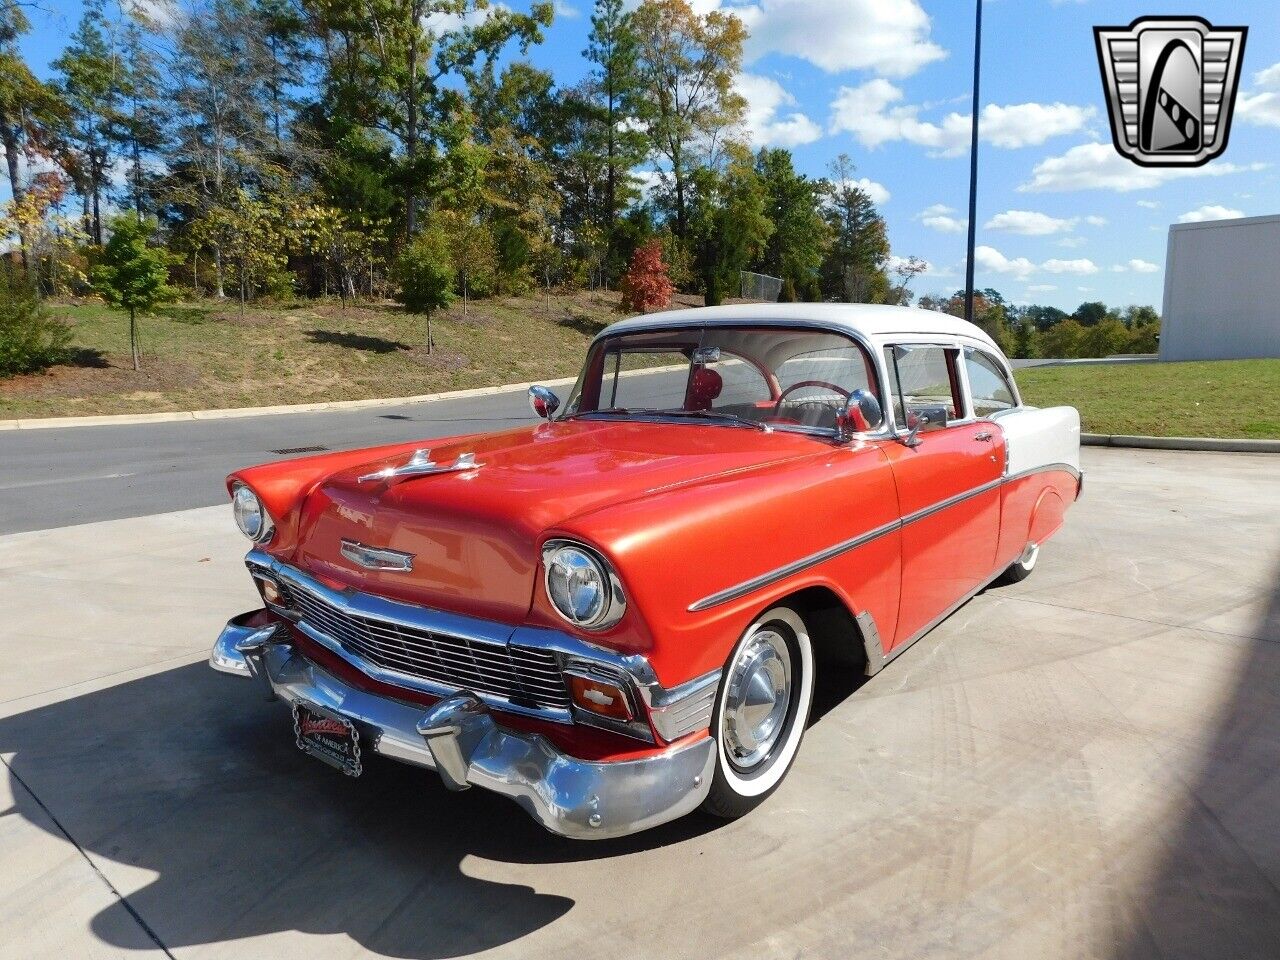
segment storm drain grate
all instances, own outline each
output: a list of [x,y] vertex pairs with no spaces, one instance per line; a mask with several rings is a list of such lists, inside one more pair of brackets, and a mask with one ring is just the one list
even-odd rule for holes
[[318,452],[323,452],[329,450],[329,447],[317,445],[315,446],[305,446],[289,448],[274,449],[269,452],[279,455]]

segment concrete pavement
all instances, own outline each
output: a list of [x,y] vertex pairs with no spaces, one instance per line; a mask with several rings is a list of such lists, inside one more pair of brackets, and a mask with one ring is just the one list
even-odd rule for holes
[[578,844],[546,835],[511,804],[477,791],[450,795],[429,774],[382,763],[354,782],[297,753],[284,708],[263,702],[252,684],[212,673],[202,661],[221,622],[256,600],[239,561],[245,547],[224,507],[1,536],[0,754],[8,768],[0,793],[0,958],[135,956],[162,949],[177,957],[587,957],[1185,958],[1275,958],[1280,926],[1280,517],[1264,505],[1280,502],[1280,480],[1271,457],[1087,449],[1085,494],[1027,582],[982,594],[869,683],[825,704],[785,785],[761,810],[731,825],[694,817],[621,842]]

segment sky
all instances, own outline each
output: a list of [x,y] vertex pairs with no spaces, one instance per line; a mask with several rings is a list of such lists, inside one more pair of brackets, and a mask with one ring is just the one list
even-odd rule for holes
[[[980,165],[977,211],[977,286],[998,288],[1012,302],[1050,304],[1070,311],[1084,300],[1161,305],[1168,228],[1171,223],[1280,213],[1280,18],[1273,0],[1205,0],[1162,7],[1154,0],[985,0]],[[742,16],[752,34],[738,88],[748,100],[747,132],[754,145],[789,147],[801,172],[821,177],[833,156],[848,153],[886,220],[894,257],[920,256],[931,266],[911,286],[916,295],[953,292],[964,284],[974,6],[967,0],[691,0],[699,12],[721,7]],[[1144,169],[1117,155],[1111,141],[1092,30],[1095,25],[1125,25],[1141,15],[1197,13],[1216,25],[1250,27],[1227,152],[1194,172]],[[588,0],[556,0],[557,20],[528,58],[571,86],[589,67],[583,58],[591,10]],[[24,52],[37,74],[45,77],[80,15],[79,0],[45,0],[45,9],[32,11],[33,33],[24,39]],[[506,0],[515,8],[528,0]]]

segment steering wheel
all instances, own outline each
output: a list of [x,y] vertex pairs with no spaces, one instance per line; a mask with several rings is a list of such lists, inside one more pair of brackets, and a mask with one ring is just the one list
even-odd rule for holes
[[[851,393],[827,381],[821,380],[804,380],[793,384],[783,389],[775,403],[774,416],[779,416],[783,402],[790,393],[802,388],[813,387],[826,389],[842,397],[847,401]],[[798,401],[802,403],[817,403],[824,406],[831,406],[820,400],[814,400]]]

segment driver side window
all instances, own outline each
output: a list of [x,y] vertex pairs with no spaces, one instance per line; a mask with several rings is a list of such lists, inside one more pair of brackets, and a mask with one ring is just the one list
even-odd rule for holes
[[956,350],[939,346],[921,345],[900,345],[885,347],[885,359],[889,374],[892,398],[898,429],[909,429],[910,415],[922,408],[944,406],[946,410],[948,422],[958,418],[961,407],[956,369]]

